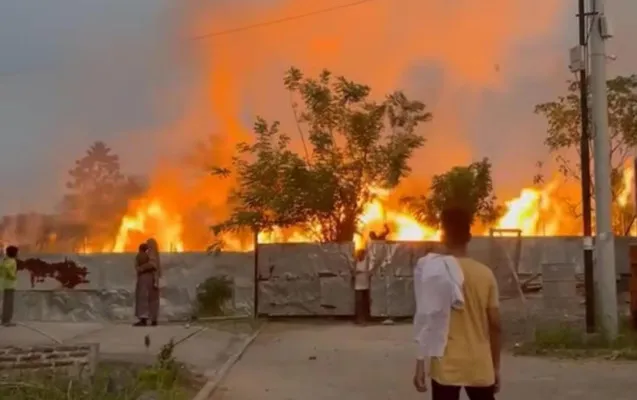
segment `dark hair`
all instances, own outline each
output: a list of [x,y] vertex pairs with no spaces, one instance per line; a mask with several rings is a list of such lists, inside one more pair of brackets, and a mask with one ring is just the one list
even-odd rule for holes
[[18,254],[18,247],[16,246],[8,246],[7,248],[6,246],[5,252],[6,256],[10,258],[17,258]]
[[452,245],[466,245],[471,238],[472,215],[463,208],[455,207],[450,207],[442,211],[440,219],[441,221],[441,227],[444,235],[445,241]]
[[138,251],[140,252],[144,252],[148,251],[149,247],[147,243],[143,243],[139,245]]

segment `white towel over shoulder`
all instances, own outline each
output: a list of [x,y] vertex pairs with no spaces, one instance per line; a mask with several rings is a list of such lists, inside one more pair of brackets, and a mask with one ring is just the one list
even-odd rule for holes
[[423,359],[427,357],[439,357],[443,356],[447,341],[451,309],[462,309],[464,305],[463,287],[464,277],[461,269],[455,257],[433,253],[427,255],[419,259],[414,269],[414,289],[416,304],[416,313],[414,317],[414,325],[416,340],[418,344],[418,359]]

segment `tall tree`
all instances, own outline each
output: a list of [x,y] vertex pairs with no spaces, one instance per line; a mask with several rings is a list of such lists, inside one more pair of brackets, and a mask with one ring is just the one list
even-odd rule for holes
[[[300,69],[292,68],[285,75],[284,83],[292,98],[300,101],[292,104],[302,151],[297,153],[290,148],[290,136],[280,131],[278,122],[270,124],[260,117],[255,124],[256,141],[252,144],[243,143],[238,147],[239,153],[233,160],[233,169],[237,176],[237,185],[230,199],[235,209],[228,220],[214,228],[217,232],[229,229],[283,227],[302,224],[317,228],[317,239],[325,241],[349,241],[353,239],[363,205],[374,197],[373,186],[393,188],[410,172],[408,162],[414,151],[425,143],[425,138],[416,132],[416,127],[432,118],[422,102],[409,100],[402,92],[395,92],[378,101],[370,99],[370,87],[341,77],[335,77],[326,69],[316,79],[304,77]],[[226,174],[230,170],[222,168],[217,173]]]
[[[580,180],[581,165],[579,161],[581,132],[581,113],[578,81],[569,81],[567,94],[554,101],[540,104],[535,106],[535,112],[545,117],[548,127],[545,144],[554,155],[561,172],[566,178]],[[611,170],[613,197],[616,198],[621,187],[621,172],[629,157],[631,149],[637,144],[637,74],[628,76],[619,76],[607,82],[609,126]],[[590,122],[591,129],[595,126]],[[573,155],[578,155],[574,161]],[[590,137],[594,135],[592,130]]]
[[442,174],[434,176],[427,195],[422,195],[418,197],[404,197],[403,201],[420,221],[431,226],[438,226],[440,214],[443,209],[450,206],[464,208],[472,215],[473,219],[486,224],[494,222],[499,216],[502,210],[498,204],[494,193],[491,172],[491,163],[487,158],[466,166],[457,166]]
[[[98,141],[89,147],[84,156],[76,161],[73,168],[69,172],[69,179],[66,185],[68,192],[62,202],[62,212],[76,222],[74,224],[76,234],[87,236],[97,232],[109,235],[116,229],[120,218],[126,210],[128,200],[142,193],[144,189],[143,182],[138,178],[124,176],[121,171],[119,158],[104,142]],[[77,228],[79,222],[85,229]]]

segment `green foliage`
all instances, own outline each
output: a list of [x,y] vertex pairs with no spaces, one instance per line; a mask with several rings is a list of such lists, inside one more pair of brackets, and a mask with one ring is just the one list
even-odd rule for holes
[[[545,117],[548,127],[545,144],[555,155],[563,175],[568,178],[581,179],[580,175],[581,165],[579,161],[581,133],[581,114],[580,109],[579,82],[569,80],[567,94],[554,101],[536,105],[535,112]],[[621,169],[630,155],[630,151],[637,143],[637,74],[628,76],[619,76],[607,82],[610,147],[610,154],[612,170],[611,177],[614,197],[618,194],[621,183]],[[571,160],[568,153],[573,154],[573,149],[578,156],[576,161]],[[589,126],[593,135],[593,126],[592,121]],[[594,154],[591,150],[591,160]]]
[[502,209],[496,203],[496,198],[493,191],[493,184],[491,174],[491,163],[485,158],[481,161],[475,162],[467,166],[457,166],[443,174],[434,176],[428,194],[417,197],[406,197],[402,199],[418,219],[431,226],[438,226],[440,213],[446,206],[461,207],[470,212],[473,218],[485,223],[491,223],[499,217]]
[[[270,123],[259,117],[254,126],[256,141],[251,144],[243,143],[238,146],[238,155],[234,158],[232,168],[237,177],[237,185],[230,199],[234,211],[228,220],[212,228],[215,232],[248,229],[266,230],[275,226],[282,227],[319,223],[322,231],[317,233],[317,239],[328,241],[352,241],[362,205],[374,197],[369,185],[391,188],[410,172],[408,161],[415,150],[424,144],[425,138],[415,132],[418,125],[431,119],[423,103],[409,100],[402,92],[391,93],[381,101],[370,100],[370,87],[339,77],[333,77],[329,71],[324,71],[315,79],[304,77],[300,70],[291,67],[283,81],[293,99],[298,98],[302,106],[293,101],[292,105],[303,150],[302,155],[290,149],[290,136],[280,131],[279,122]],[[227,169],[217,167],[218,174],[226,173]]]
[[201,316],[219,316],[224,315],[224,307],[227,303],[233,297],[232,280],[225,276],[215,276],[209,278],[200,285],[197,290],[197,296],[198,314]]

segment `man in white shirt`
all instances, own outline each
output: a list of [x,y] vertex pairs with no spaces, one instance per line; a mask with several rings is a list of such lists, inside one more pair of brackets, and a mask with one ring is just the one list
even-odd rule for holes
[[363,325],[370,319],[370,264],[365,249],[360,249],[356,251],[356,261],[354,273],[355,306],[355,322],[358,324]]

